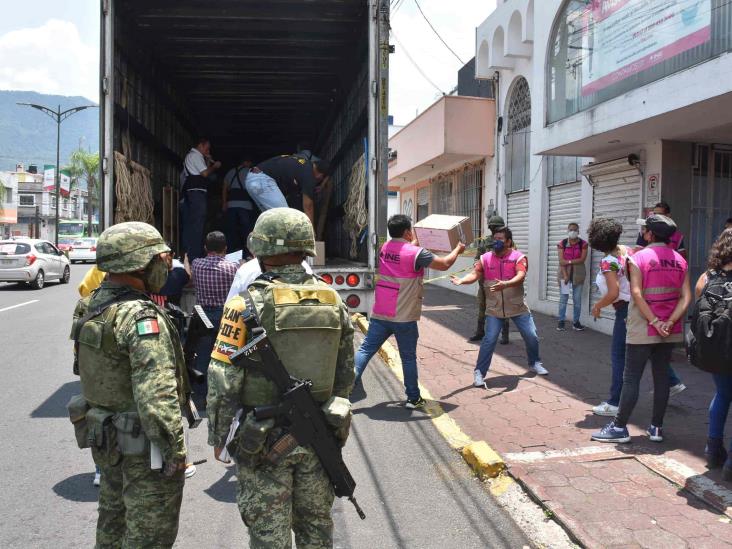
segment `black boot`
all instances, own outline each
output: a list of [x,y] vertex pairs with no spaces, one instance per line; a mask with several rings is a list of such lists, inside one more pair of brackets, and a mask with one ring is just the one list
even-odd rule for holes
[[503,324],[501,335],[500,344],[504,345],[509,343],[509,323],[508,319],[504,319]]
[[722,468],[722,479],[725,481],[732,481],[732,459],[728,457],[724,464]]
[[481,342],[485,334],[484,333],[485,317],[481,320],[479,317],[478,321],[475,334],[468,339],[469,342]]
[[707,441],[704,452],[707,460],[707,468],[716,468],[724,464],[727,459],[727,453],[724,447],[723,440],[722,438],[713,438],[709,437]]

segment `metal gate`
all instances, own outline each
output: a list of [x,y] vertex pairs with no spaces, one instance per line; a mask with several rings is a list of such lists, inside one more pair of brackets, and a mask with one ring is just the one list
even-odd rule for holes
[[560,185],[549,188],[549,207],[547,233],[547,252],[546,295],[547,300],[558,302],[560,295],[557,277],[559,266],[559,257],[557,251],[557,244],[567,237],[567,225],[573,222],[578,223],[581,209],[581,181],[570,184]]
[[[605,217],[614,219],[623,225],[623,232],[620,239],[620,244],[631,246],[635,244],[639,228],[636,222],[641,213],[641,206],[642,180],[640,172],[637,167],[630,165],[626,159],[583,168],[582,173],[590,178],[593,185],[593,218]],[[591,266],[588,275],[589,281],[592,285],[590,295],[590,307],[601,298],[594,282],[603,253],[593,250],[591,254]],[[602,316],[608,318],[614,318],[614,310],[608,307],[603,309]]]
[[529,230],[529,190],[523,192],[515,193],[508,195],[507,216],[507,225],[512,231],[514,244],[523,254],[528,254]]
[[723,229],[726,219],[732,215],[732,148],[724,146],[699,145],[695,146],[695,160],[692,172],[690,224],[690,240],[687,245],[692,285],[706,269],[708,254],[712,245]]

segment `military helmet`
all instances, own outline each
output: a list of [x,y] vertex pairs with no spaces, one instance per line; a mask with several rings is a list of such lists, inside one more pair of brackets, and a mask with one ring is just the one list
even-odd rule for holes
[[97,243],[97,267],[102,271],[112,273],[126,273],[144,269],[154,256],[170,250],[158,230],[146,223],[140,222],[124,222],[112,226],[105,230],[100,236]]
[[496,227],[496,228],[500,228],[506,226],[504,219],[500,216],[498,215],[494,215],[489,218],[488,223],[489,228]]
[[312,224],[306,214],[297,210],[289,208],[273,208],[262,213],[257,220],[248,240],[248,248],[251,253],[260,258],[296,252],[301,252],[309,256],[315,256],[315,238]]

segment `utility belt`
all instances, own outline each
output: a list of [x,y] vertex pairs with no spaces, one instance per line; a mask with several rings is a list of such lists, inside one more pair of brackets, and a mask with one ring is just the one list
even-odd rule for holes
[[150,452],[150,441],[143,431],[138,412],[114,412],[101,408],[89,406],[85,398],[81,395],[73,396],[67,406],[70,421],[73,425],[78,447],[82,449],[93,448],[108,454],[118,453],[124,456],[139,456]]
[[205,177],[198,175],[194,175],[188,174],[185,179],[185,181],[182,189],[183,193],[190,191],[200,191],[206,193],[208,188],[208,183]]

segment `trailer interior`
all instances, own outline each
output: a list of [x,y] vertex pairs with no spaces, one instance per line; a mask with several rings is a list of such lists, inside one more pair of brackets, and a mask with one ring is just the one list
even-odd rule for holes
[[[316,207],[327,210],[326,254],[330,260],[367,261],[367,238],[360,234],[354,247],[342,220],[351,170],[367,147],[369,85],[369,9],[367,0],[112,0],[111,5],[113,57],[113,150],[150,170],[155,224],[164,228],[176,214],[174,200],[165,201],[166,194],[174,197],[183,158],[197,136],[207,136],[212,143],[212,156],[224,164],[220,176],[247,156],[256,161],[306,148],[331,162],[333,187],[327,207],[316,197]],[[220,208],[220,192],[209,193],[209,229],[216,226]]]

